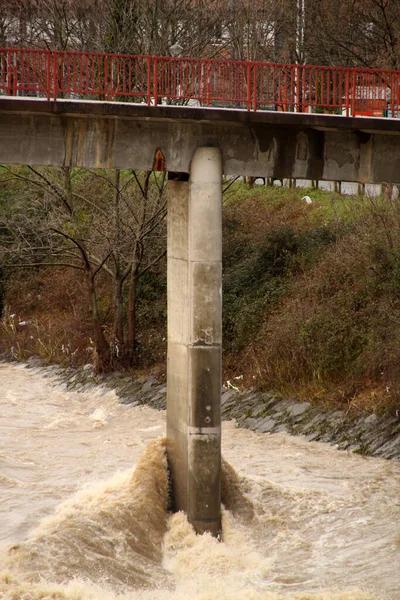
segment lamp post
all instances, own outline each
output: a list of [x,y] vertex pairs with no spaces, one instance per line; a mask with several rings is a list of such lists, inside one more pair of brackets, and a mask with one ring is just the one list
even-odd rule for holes
[[[172,92],[174,97],[179,99],[181,92],[181,73],[180,73],[182,65],[181,66],[181,61],[173,61],[169,66],[170,71],[170,75],[173,88]],[[170,53],[173,58],[179,58],[183,51],[183,47],[179,43],[175,42],[169,49]],[[167,104],[171,104],[171,98],[167,98]]]
[[[304,43],[305,21],[305,0],[297,0],[297,12],[296,35],[296,63],[300,65],[304,63]],[[296,100],[294,108],[295,112],[303,112],[302,102],[303,100],[302,83],[302,78],[303,74],[299,65],[296,69]]]
[[305,24],[305,0],[297,0],[297,19],[296,44],[297,62],[304,62],[304,50],[303,46],[304,42]]
[[237,7],[236,0],[231,0],[232,23],[231,28],[231,49],[230,47],[231,55],[231,59],[234,60],[236,59],[235,45],[236,29],[237,24],[236,21]]

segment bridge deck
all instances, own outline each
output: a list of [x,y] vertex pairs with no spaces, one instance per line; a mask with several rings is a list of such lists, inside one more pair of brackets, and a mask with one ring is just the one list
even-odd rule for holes
[[0,97],[0,163],[87,166],[146,169],[153,170],[156,151],[160,148],[165,159],[163,169],[189,173],[191,159],[196,148],[202,146],[221,148],[223,174],[236,175],[369,183],[400,183],[400,120],[391,118],[361,117],[303,113],[191,107],[164,105],[153,106],[139,103],[109,102],[58,99],[57,102],[30,98]]
[[353,117],[344,115],[265,110],[249,111],[234,108],[169,105],[158,104],[157,106],[140,103],[129,103],[125,102],[77,99],[60,99],[56,101],[40,98],[7,96],[3,95],[0,99],[0,112],[25,112],[62,115],[89,115],[119,118],[123,117],[161,119],[168,119],[173,120],[180,119],[207,122],[230,122],[239,124],[263,124],[273,126],[305,127],[317,130],[356,131],[376,133],[387,133],[398,134],[400,130],[400,119],[388,117],[375,117],[359,115]]

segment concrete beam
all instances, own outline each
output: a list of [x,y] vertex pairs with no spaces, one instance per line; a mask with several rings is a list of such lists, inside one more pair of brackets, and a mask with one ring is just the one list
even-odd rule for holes
[[280,113],[174,107],[148,107],[144,105],[63,101],[51,102],[35,100],[0,98],[0,163],[21,164],[155,170],[157,150],[161,148],[164,170],[189,173],[191,158],[197,147],[217,147],[221,150],[223,174],[281,179],[285,178],[317,180],[400,184],[400,119],[345,117],[299,113]]
[[218,148],[201,147],[196,150],[191,163],[189,181],[185,175],[169,182],[168,229],[168,352],[167,375],[167,451],[171,472],[176,510],[184,510],[198,534],[207,531],[218,534],[220,527],[221,429],[220,403],[221,391],[221,354],[222,334],[221,321],[222,301],[221,297],[222,277],[222,167],[221,154]]

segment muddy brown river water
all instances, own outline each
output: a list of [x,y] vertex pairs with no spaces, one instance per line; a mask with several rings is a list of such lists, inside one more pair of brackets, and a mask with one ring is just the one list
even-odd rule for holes
[[280,434],[257,434],[237,428],[234,421],[223,423],[223,457],[232,466],[226,499],[230,510],[223,510],[223,538],[222,543],[208,535],[196,536],[182,513],[171,515],[167,513],[167,481],[164,450],[165,414],[148,408],[120,405],[114,392],[96,388],[83,393],[71,392],[39,371],[19,365],[0,364],[0,598],[18,600],[60,599],[81,600],[275,600],[279,598],[331,600],[400,600],[400,463],[356,456],[322,444]]

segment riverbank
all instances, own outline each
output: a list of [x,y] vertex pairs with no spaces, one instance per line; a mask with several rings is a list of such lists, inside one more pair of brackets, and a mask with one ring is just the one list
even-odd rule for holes
[[[311,203],[305,201],[301,190],[258,186],[251,189],[238,181],[226,188],[223,206],[223,381],[239,382],[242,389],[275,390],[285,397],[295,397],[326,410],[353,411],[361,418],[364,414],[395,415],[400,409],[400,374],[398,349],[400,345],[400,204],[379,198],[347,197],[318,190],[307,190]],[[77,368],[91,362],[104,372],[116,370],[144,374],[165,372],[167,348],[167,293],[166,262],[162,261],[139,278],[137,293],[136,334],[133,356],[127,356],[114,339],[126,339],[127,327],[117,335],[114,330],[114,292],[107,274],[97,276],[100,321],[109,355],[98,364],[98,348],[85,290],[86,280],[80,270],[50,266],[28,269],[7,269],[0,273],[0,302],[3,306],[0,322],[0,354],[23,361],[38,355],[49,362]],[[6,201],[3,207],[18,206],[20,189],[10,187],[14,202]],[[126,289],[123,314],[129,304]]]
[[[311,441],[320,441],[334,445],[338,448],[363,455],[379,457],[400,462],[400,414],[378,416],[377,414],[358,413],[335,409],[325,410],[308,402],[301,402],[294,398],[285,398],[271,393],[248,390],[244,391],[222,388],[222,419],[227,420],[235,419],[238,427],[247,428],[257,433],[285,433],[302,436]],[[94,375],[91,364],[79,369],[63,368],[55,365],[47,366],[41,359],[33,358],[27,362],[27,368],[40,368],[45,375],[56,379],[68,390],[87,391],[94,385],[103,386],[116,391],[120,403],[138,406],[143,405],[159,410],[165,410],[167,386],[165,382],[160,382],[150,375],[136,379],[116,373],[100,376]]]

